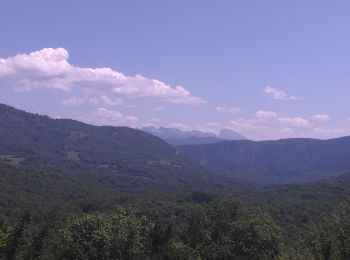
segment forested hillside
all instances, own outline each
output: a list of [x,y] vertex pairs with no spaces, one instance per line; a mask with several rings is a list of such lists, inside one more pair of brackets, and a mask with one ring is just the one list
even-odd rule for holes
[[129,205],[143,196],[157,199],[161,198],[165,200],[174,197],[174,193],[189,193],[199,190],[222,192],[233,190],[248,189],[252,186],[248,183],[212,173],[190,161],[172,147],[160,139],[144,132],[124,127],[98,127],[71,120],[57,120],[44,116],[27,113],[5,105],[0,105],[0,178],[0,214],[6,219],[12,219],[20,216],[25,210],[35,209],[36,213],[50,214],[57,210],[53,220],[60,221],[70,215],[115,209],[116,205],[123,204]]
[[350,222],[349,216],[350,174],[315,183],[298,185],[287,185],[263,188],[248,192],[222,194],[198,191],[190,193],[174,192],[172,196],[160,196],[156,193],[129,193],[129,197],[117,193],[103,185],[99,187],[85,179],[83,175],[68,179],[56,174],[47,175],[39,172],[25,171],[20,176],[18,169],[8,166],[1,173],[2,177],[1,182],[0,253],[7,259],[246,259],[348,259],[350,255],[346,248],[350,246],[349,238]]
[[1,141],[0,148],[0,161],[4,163],[41,169],[47,172],[52,170],[66,172],[93,174],[100,182],[102,178],[108,184],[114,183],[118,189],[129,188],[133,185],[142,189],[154,187],[165,190],[171,189],[222,188],[241,187],[244,183],[224,177],[219,177],[192,162],[172,147],[160,139],[142,131],[121,127],[98,127],[71,120],[52,119],[45,116],[30,114],[5,105],[0,105],[0,137]]
[[[116,127],[96,127],[70,120],[56,120],[43,116],[29,114],[4,105],[0,109],[0,217],[0,259],[167,259],[171,260],[194,259],[267,259],[349,259],[350,235],[350,173],[312,183],[262,187],[210,172],[190,161],[181,153],[156,137],[133,129]],[[318,160],[323,157],[322,167],[340,170],[346,167],[347,138],[327,141],[307,140],[287,140],[274,143],[272,148],[260,147],[260,155],[270,149],[280,149],[280,155],[285,157],[276,165],[282,169],[282,162],[291,164],[283,150],[292,146],[288,156],[296,156],[295,163],[304,161],[305,151],[320,152],[309,156],[309,164],[297,164],[295,168],[316,167]],[[324,156],[330,154],[330,148],[338,151],[339,167],[333,157],[328,161]],[[266,162],[251,156],[252,162],[259,163]],[[267,159],[278,155],[271,152]],[[252,146],[256,143],[244,141]]]
[[317,180],[341,174],[350,170],[350,137],[344,137],[342,138],[327,140],[305,139],[288,139],[273,141],[259,141],[257,142],[245,140],[237,141],[227,141],[214,144],[184,146],[178,147],[182,152],[194,161],[212,170],[246,180],[261,184],[271,184],[301,182],[305,182]]

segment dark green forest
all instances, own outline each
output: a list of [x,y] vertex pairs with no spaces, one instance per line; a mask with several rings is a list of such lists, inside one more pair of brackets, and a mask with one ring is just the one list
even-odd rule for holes
[[[254,259],[350,259],[350,175],[346,170],[346,163],[341,163],[348,155],[344,145],[337,140],[321,146],[334,151],[332,174],[323,174],[322,180],[285,184],[261,186],[245,180],[215,172],[193,162],[177,149],[170,146],[160,139],[141,131],[120,127],[96,127],[70,120],[55,120],[48,117],[26,113],[4,105],[0,106],[0,259]],[[320,167],[328,165],[322,151],[309,148],[313,159],[309,166],[301,165],[297,160],[295,168],[301,171],[303,167],[316,171],[318,157]],[[280,167],[290,158],[281,152]],[[281,150],[290,148],[278,145]],[[304,147],[310,147],[306,139]],[[335,166],[338,157],[339,167]]]

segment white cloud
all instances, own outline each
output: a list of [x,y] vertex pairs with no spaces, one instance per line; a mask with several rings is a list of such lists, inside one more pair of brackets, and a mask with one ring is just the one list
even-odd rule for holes
[[269,111],[259,110],[255,113],[255,117],[264,119],[268,119],[277,117],[277,113],[272,111]]
[[232,120],[228,122],[228,125],[234,128],[234,129],[238,129],[242,130],[242,129],[246,130],[251,128],[254,127],[255,123],[255,121],[253,120],[239,118],[239,119]]
[[315,138],[323,138],[321,139],[328,138],[333,138],[337,136],[342,136],[350,134],[348,133],[350,132],[346,129],[338,126],[325,126],[321,127],[316,127],[312,129],[311,136]]
[[295,134],[295,131],[292,129],[288,127],[282,127],[284,128],[277,129],[277,133],[275,134],[279,137],[281,136],[284,137],[289,137]]
[[229,107],[217,106],[216,109],[218,111],[228,113],[233,113],[240,112],[241,109],[238,107]]
[[224,127],[225,128],[235,131],[243,135],[249,139],[259,140],[260,139],[270,139],[273,134],[269,127],[261,120],[259,119],[253,119],[239,118],[230,121],[225,124]]
[[264,92],[272,97],[273,99],[278,100],[290,100],[294,101],[302,99],[302,97],[298,97],[291,95],[289,95],[285,92],[281,90],[277,90],[277,89],[270,87],[272,86],[267,86],[264,90]]
[[196,130],[198,130],[204,132],[208,132],[212,133],[217,134],[219,133],[221,128],[222,128],[222,124],[218,122],[207,122],[205,123],[196,125],[194,128]]
[[327,121],[331,119],[331,117],[329,115],[325,114],[318,114],[316,115],[315,115],[311,117],[310,118],[314,120],[321,121]]
[[172,122],[174,123],[171,123],[167,126],[171,128],[176,128],[181,130],[184,131],[188,131],[193,129],[188,125],[182,123],[176,122]]
[[294,127],[306,127],[310,126],[310,122],[308,120],[301,117],[297,117],[291,118],[285,117],[283,118],[279,118],[279,120],[280,122],[288,125]]
[[85,122],[94,124],[95,125],[100,125],[121,126],[125,126],[123,125],[132,126],[137,126],[139,122],[139,120],[136,116],[130,115],[125,116],[121,113],[117,111],[104,108],[103,107],[99,107],[91,114],[80,116],[79,119]]
[[62,104],[66,106],[70,106],[81,105],[85,103],[85,98],[81,97],[80,97],[75,96],[71,97],[62,101]]
[[[0,85],[10,84],[15,87],[17,91],[29,91],[38,88],[45,88],[62,90],[68,92],[78,88],[85,90],[93,90],[95,95],[105,96],[110,98],[116,95],[122,95],[131,98],[137,98],[156,99],[172,103],[195,104],[201,104],[205,102],[202,98],[194,96],[182,86],[177,86],[173,87],[165,83],[158,80],[145,77],[141,75],[129,76],[123,74],[110,68],[84,68],[73,66],[68,62],[69,56],[68,51],[63,48],[47,48],[27,54],[21,54],[4,59],[0,59]],[[67,104],[71,104],[76,103],[77,99],[63,101]],[[105,104],[110,103],[105,99]]]
[[156,117],[153,117],[149,120],[153,123],[159,123],[161,120],[160,119]]
[[286,126],[277,120],[274,120],[268,123],[266,120],[258,118],[246,119],[248,118],[241,118],[229,121],[224,127],[235,131],[241,134],[247,138],[253,140],[272,140],[284,138],[296,137],[300,137],[300,128],[295,129],[290,127],[291,126]]
[[90,94],[86,93],[85,94],[84,96],[73,96],[62,101],[62,104],[66,106],[71,106],[82,105],[88,103],[92,104],[96,106],[119,106],[123,104],[124,103],[122,99],[115,97],[111,98],[107,96],[100,93],[96,93],[91,92]]
[[119,106],[123,104],[123,100],[119,98],[113,97],[115,98],[111,98],[105,95],[101,95],[99,96],[95,96],[91,98],[89,98],[89,102],[95,105],[113,106]]
[[204,104],[204,100],[198,97],[192,96],[188,90],[181,86],[177,86],[174,88],[158,80],[153,79],[149,79],[140,75],[137,75],[133,77],[129,77],[128,84],[124,84],[123,86],[117,87],[112,90],[116,93],[123,94],[135,98],[157,98],[174,103],[200,104]]

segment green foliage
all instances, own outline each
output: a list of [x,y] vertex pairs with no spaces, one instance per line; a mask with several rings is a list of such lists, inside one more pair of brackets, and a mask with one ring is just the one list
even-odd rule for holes
[[350,259],[350,204],[348,200],[338,208],[336,214],[329,218],[320,225],[314,232],[313,240],[311,242],[311,246],[313,250],[314,255],[320,259],[330,260],[345,259]]
[[305,251],[310,251],[310,248],[305,248],[308,241],[313,240],[316,234],[315,229],[322,230],[324,225],[329,225],[329,220],[333,215],[338,216],[340,215],[339,209],[343,208],[343,204],[347,201],[348,194],[350,193],[350,174],[343,175],[312,183],[304,184],[282,185],[267,187],[263,189],[246,192],[242,198],[250,207],[255,208],[259,207],[271,213],[278,225],[282,227],[286,243],[289,248],[293,248],[305,254]]
[[122,209],[111,215],[87,215],[70,223],[62,232],[63,237],[62,241],[63,245],[63,257],[67,259],[141,259],[150,254],[149,238],[152,225],[145,217],[137,217],[133,212]]
[[269,215],[265,214],[253,214],[241,219],[234,223],[232,228],[230,232],[230,237],[234,238],[236,254],[242,256],[242,259],[276,259],[280,256],[281,252],[281,244],[282,238],[280,229],[274,222]]
[[338,229],[336,235],[337,246],[339,251],[339,256],[343,259],[350,259],[350,211],[348,208],[345,213],[342,214],[340,220],[338,224]]
[[189,217],[188,226],[184,234],[189,245],[198,251],[203,259],[277,259],[281,256],[283,247],[281,231],[268,214],[243,212],[241,209],[237,200],[225,199],[217,202],[206,207],[199,206],[195,207]]
[[120,208],[113,214],[96,213],[83,215],[66,222],[62,228],[48,225],[40,228],[25,215],[8,235],[2,236],[3,246],[2,254],[7,259],[107,259],[121,259],[125,260],[138,259],[236,259],[276,259],[281,253],[281,240],[279,230],[269,216],[265,214],[244,212],[239,205],[236,200],[226,199],[202,206],[194,205],[192,209],[181,223],[178,229],[170,223],[155,222],[133,210]]
[[10,227],[2,227],[0,230],[0,256],[5,254],[5,252],[6,246],[10,237],[10,236],[13,231]]
[[26,212],[21,219],[18,225],[14,228],[10,234],[7,239],[5,249],[4,247],[4,252],[5,258],[9,260],[16,259],[16,255],[18,254],[17,250],[18,248],[23,242],[24,233],[27,225],[30,220],[30,216],[28,212]]
[[170,241],[166,248],[163,257],[158,259],[178,260],[200,260],[201,258],[198,251],[189,246],[182,242],[182,241],[181,241],[174,240]]
[[183,233],[184,237],[183,239],[192,247],[194,248],[198,247],[202,244],[207,244],[210,239],[210,234],[209,227],[210,223],[205,210],[202,206],[195,206],[192,210],[187,220],[187,226],[185,232]]
[[172,233],[168,227],[160,224],[155,225],[145,218],[138,216],[132,211],[121,209],[112,215],[88,215],[72,221],[62,232],[62,259],[219,259],[278,259],[282,252],[281,232],[269,215],[258,213],[244,213],[238,210],[240,207],[237,201],[228,199],[205,206],[194,206],[183,224],[183,228],[178,235]]

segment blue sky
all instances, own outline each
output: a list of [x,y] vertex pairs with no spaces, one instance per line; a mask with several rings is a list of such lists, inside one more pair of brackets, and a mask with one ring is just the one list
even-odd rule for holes
[[52,1],[44,0],[29,1],[3,0],[0,5],[0,102],[58,118],[73,118],[94,124],[125,125],[136,127],[151,125],[217,131],[221,128],[231,128],[252,139],[273,139],[291,137],[329,138],[350,134],[350,114],[348,101],[350,94],[350,30],[349,1],[297,0],[236,1],[232,0],[208,1],[203,0],[155,1],[128,0],[122,1]]

